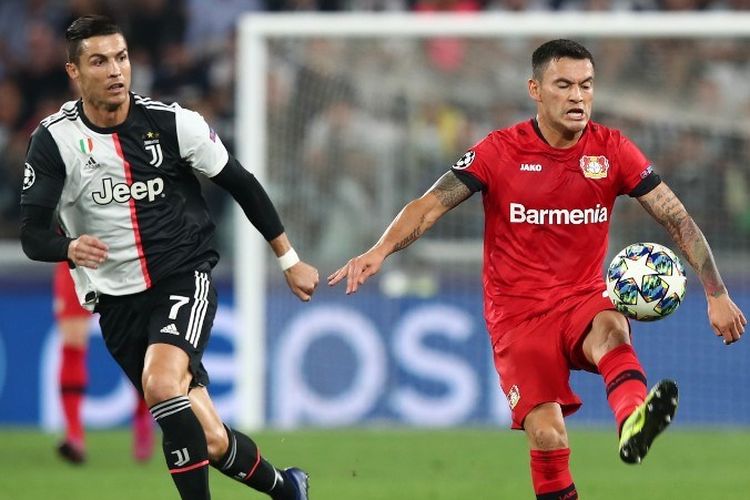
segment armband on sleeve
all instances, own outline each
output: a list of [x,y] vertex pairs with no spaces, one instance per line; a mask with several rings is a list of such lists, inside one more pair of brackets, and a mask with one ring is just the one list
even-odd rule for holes
[[629,196],[635,198],[642,196],[648,193],[658,186],[661,182],[660,176],[654,172],[650,172],[629,194]]
[[484,190],[484,184],[472,174],[465,171],[452,169],[452,171],[457,178],[473,193]]

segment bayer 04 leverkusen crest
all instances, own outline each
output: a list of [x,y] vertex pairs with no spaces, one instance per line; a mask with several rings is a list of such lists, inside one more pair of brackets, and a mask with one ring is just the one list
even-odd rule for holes
[[607,159],[604,155],[594,156],[585,156],[587,155],[581,157],[580,162],[580,166],[586,178],[597,179],[606,178],[609,168],[609,164]]

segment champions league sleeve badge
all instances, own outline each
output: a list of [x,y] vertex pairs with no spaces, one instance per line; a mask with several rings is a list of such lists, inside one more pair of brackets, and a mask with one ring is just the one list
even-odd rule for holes
[[608,173],[609,165],[607,158],[602,155],[598,156],[582,156],[580,160],[580,166],[586,178],[595,179],[599,179],[606,178]]
[[475,157],[475,152],[470,150],[461,157],[451,168],[458,170],[462,170],[468,168],[472,163]]
[[35,172],[33,168],[29,163],[25,163],[24,168],[24,172],[22,190],[26,190],[34,184],[35,180]]

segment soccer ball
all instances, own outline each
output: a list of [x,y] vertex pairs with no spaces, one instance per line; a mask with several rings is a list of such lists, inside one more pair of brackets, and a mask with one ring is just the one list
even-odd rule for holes
[[610,299],[618,311],[635,320],[652,321],[663,318],[674,312],[683,300],[686,289],[686,277],[683,266],[677,256],[668,248],[656,243],[635,243],[626,247],[616,255],[609,265],[606,277],[607,291]]

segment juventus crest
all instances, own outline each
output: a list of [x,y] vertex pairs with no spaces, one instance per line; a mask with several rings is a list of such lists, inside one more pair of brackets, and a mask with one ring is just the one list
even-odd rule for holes
[[151,159],[149,160],[149,164],[157,169],[162,163],[163,159],[163,155],[158,132],[153,132],[149,131],[144,136],[144,147],[151,155]]

